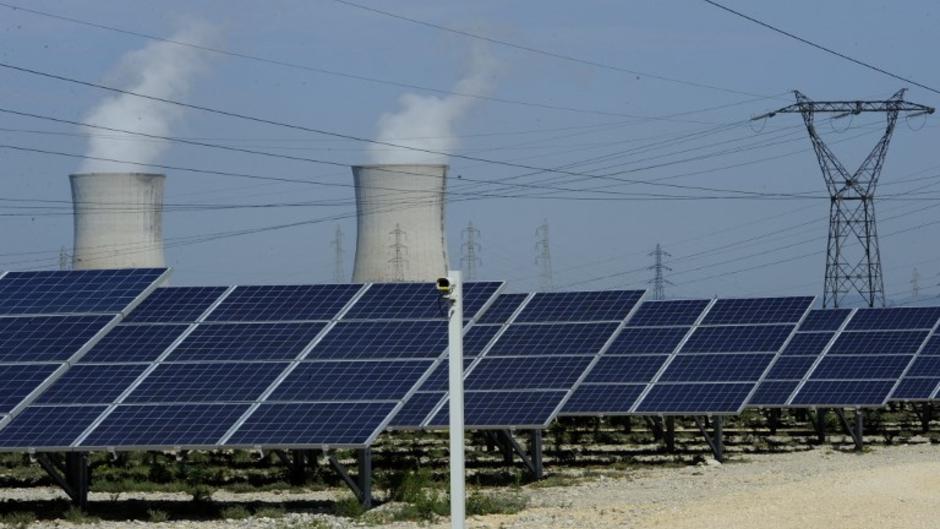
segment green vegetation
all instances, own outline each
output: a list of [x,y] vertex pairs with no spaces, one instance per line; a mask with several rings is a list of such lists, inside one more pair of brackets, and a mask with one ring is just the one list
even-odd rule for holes
[[165,522],[169,520],[169,516],[167,512],[162,510],[154,509],[148,509],[147,512],[148,517],[148,521],[154,523],[158,523]]
[[0,527],[8,529],[24,529],[30,526],[36,519],[35,514],[31,512],[20,511],[9,513],[0,516]]
[[63,516],[64,519],[69,522],[75,524],[85,524],[98,522],[100,519],[94,516],[90,516],[79,508],[74,506],[66,510]]
[[286,509],[281,506],[267,506],[258,508],[255,512],[255,517],[266,518],[273,518],[271,519],[283,518],[286,514]]
[[220,510],[220,516],[225,519],[244,519],[251,516],[251,512],[243,506],[239,505],[226,506]]

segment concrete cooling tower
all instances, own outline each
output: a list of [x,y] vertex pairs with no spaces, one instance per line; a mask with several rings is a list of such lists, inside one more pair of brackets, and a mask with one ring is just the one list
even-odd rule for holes
[[353,282],[383,282],[432,281],[445,275],[448,268],[444,222],[444,203],[447,165],[408,164],[404,165],[373,165],[352,167],[355,184],[358,216],[356,249]]
[[140,267],[144,268],[165,266],[162,231],[162,213],[165,176],[161,174],[133,173],[88,173],[70,175],[74,214],[74,246],[73,269],[130,268]]

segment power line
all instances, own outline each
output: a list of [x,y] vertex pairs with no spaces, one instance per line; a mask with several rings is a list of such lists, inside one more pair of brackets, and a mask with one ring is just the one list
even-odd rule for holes
[[528,46],[434,23],[409,17],[356,3],[346,0],[333,0],[334,2],[365,11],[434,29],[489,43],[570,62],[632,75],[648,77],[657,80],[689,86],[754,97],[767,97],[758,94],[702,83],[664,76],[603,63],[596,61]]
[[772,25],[718,3],[712,0],[702,0],[706,3],[742,18],[807,45],[856,64],[904,82],[909,83],[937,94],[940,94],[940,90],[935,89],[906,77],[901,76],[869,63],[854,58],[842,53],[816,43]]

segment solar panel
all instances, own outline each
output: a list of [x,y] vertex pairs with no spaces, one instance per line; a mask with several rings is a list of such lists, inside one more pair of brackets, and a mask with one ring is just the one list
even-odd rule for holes
[[605,355],[662,354],[671,354],[688,333],[689,327],[666,327],[634,328],[628,327],[623,329],[606,352]]
[[857,380],[868,379],[892,379],[897,380],[910,362],[910,357],[898,355],[833,356],[827,355],[812,372],[809,380],[828,379],[853,379]]
[[392,420],[388,426],[392,428],[417,428],[427,417],[435,407],[447,393],[445,391],[427,392],[415,392],[405,403]]
[[287,366],[287,363],[233,362],[223,363],[164,363],[157,366],[127,397],[124,402],[131,403],[144,403],[229,402],[252,401],[260,397],[262,393]]
[[897,307],[895,308],[876,308],[858,309],[847,326],[847,330],[886,330],[901,329],[908,330],[921,329],[930,330],[940,318],[940,307]]
[[940,377],[926,378],[903,377],[889,398],[892,400],[905,401],[920,401],[929,400],[940,384]]
[[135,308],[124,321],[140,323],[189,323],[194,322],[226,291],[228,287],[165,287],[157,289]]
[[919,354],[921,356],[935,356],[940,355],[940,334],[934,334],[926,343],[923,348]]
[[535,294],[516,318],[514,322],[534,322],[621,321],[627,316],[643,295],[645,291],[594,291],[590,292],[556,292]]
[[841,380],[831,381],[811,380],[806,382],[792,399],[792,405],[799,406],[851,407],[862,406],[871,406],[878,407],[883,406],[897,380]]
[[662,301],[652,300],[643,302],[639,307],[636,312],[629,320],[627,324],[632,327],[661,326],[682,326],[687,327],[695,324],[702,312],[709,304],[711,300],[703,299],[694,299],[690,300],[674,300]]
[[0,413],[8,413],[51,375],[57,366],[53,364],[46,364],[32,365],[26,364],[24,365],[0,365]]
[[798,381],[802,380],[816,361],[818,355],[809,355],[805,356],[782,356],[777,359],[766,376],[766,381],[793,380]]
[[361,403],[348,402],[340,403],[284,404],[270,403],[261,404],[224,444],[232,446],[248,446],[309,445],[312,440],[334,447],[367,445],[376,433],[376,428],[385,421],[395,407],[395,403]]
[[746,324],[798,323],[814,300],[812,297],[786,297],[782,298],[718,299],[708,312],[702,322],[703,325]]
[[147,364],[115,364],[113,365],[81,365],[73,366],[40,395],[36,402],[40,404],[111,404],[146,368]]
[[273,323],[201,324],[178,345],[169,356],[167,360],[178,361],[249,360],[292,360],[308,346],[324,327],[323,323],[307,322],[303,323]]
[[120,448],[132,447],[191,446],[210,446],[217,445],[222,436],[248,408],[248,404],[189,404],[157,405],[118,405],[79,445],[83,447]]
[[764,380],[758,386],[748,403],[749,406],[758,407],[780,407],[786,405],[792,393],[800,384],[800,380]]
[[550,389],[571,387],[579,378],[592,360],[590,357],[568,357],[553,356],[540,358],[524,357],[491,357],[482,359],[467,377],[464,385],[467,390],[515,389]]
[[[465,408],[464,415],[466,428],[505,428],[510,425],[519,428],[541,428],[553,418],[557,407],[567,395],[567,391],[466,391],[465,396]],[[447,404],[430,421],[429,426],[441,427],[448,425],[449,415]]]
[[337,317],[339,313],[361,289],[361,285],[351,284],[337,284],[333,285],[280,285],[258,286],[237,286],[205,320],[214,322],[271,322],[329,320]]
[[167,269],[121,269],[113,270],[10,272],[0,279],[0,314],[12,315],[33,314],[106,313],[118,313],[125,309],[143,293],[154,285],[166,273]]
[[840,329],[842,325],[852,312],[852,309],[816,309],[809,312],[797,330],[804,332],[809,331],[835,331]]
[[698,355],[677,355],[660,376],[659,382],[707,382],[758,381],[773,358],[772,354],[702,354]]
[[870,332],[842,332],[830,348],[827,354],[832,355],[846,354],[851,355],[891,354],[906,355],[912,355],[916,353],[927,336],[928,331],[874,331]]
[[357,362],[340,361],[322,362],[304,362],[297,366],[266,400],[270,401],[363,400],[396,400],[402,398],[427,371],[432,364],[432,360],[418,360],[416,361],[379,361]]
[[463,353],[465,357],[475,356],[481,353],[498,332],[501,326],[485,325],[474,325],[465,331],[463,339]]
[[491,356],[510,355],[595,355],[619,326],[615,323],[570,323],[566,324],[511,324],[487,354]]
[[188,325],[126,325],[122,324],[115,327],[79,359],[79,363],[104,362],[152,362],[172,344],[182,333],[188,329]]
[[747,398],[755,383],[744,383],[657,384],[652,386],[649,392],[635,410],[639,413],[649,413],[660,414],[664,413],[690,415],[701,414],[703,409],[713,413],[737,413]]
[[625,410],[629,410],[640,396],[648,384],[591,384],[583,383],[577,387],[565,404],[564,409],[564,415],[589,415],[622,414]]
[[815,357],[822,353],[830,341],[835,336],[836,332],[813,332],[809,333],[797,332],[787,344],[781,354],[783,356],[796,356],[807,355]]
[[[449,387],[449,360],[446,358],[440,362],[427,379],[420,386],[421,391],[447,391]],[[464,359],[464,373],[467,374],[467,370],[474,361],[473,359]]]
[[680,350],[680,354],[719,352],[725,353],[750,352],[776,352],[781,348],[793,330],[793,325],[762,325],[758,326],[740,325],[733,326],[707,327],[698,327],[692,334]]
[[585,379],[585,383],[641,383],[646,384],[650,382],[669,357],[666,355],[645,355],[623,356],[611,356],[606,354],[601,357]]
[[[373,284],[346,314],[343,319],[369,320],[390,319],[408,320],[421,319],[447,319],[448,306],[441,296],[434,283],[395,283]],[[465,317],[472,318],[502,286],[502,282],[472,282],[463,284],[463,309]]]
[[14,417],[10,423],[0,430],[0,447],[7,449],[22,449],[32,447],[68,447],[105,410],[107,406],[64,406],[58,407],[30,406]]
[[447,321],[381,321],[379,322],[341,322],[331,329],[313,349],[307,359],[388,359],[410,357],[437,358],[448,345]]
[[64,362],[77,352],[112,321],[113,316],[38,316],[30,317],[0,318],[0,362]]
[[483,314],[478,320],[479,323],[494,324],[499,324],[506,323],[512,315],[530,294],[500,294],[493,303]]

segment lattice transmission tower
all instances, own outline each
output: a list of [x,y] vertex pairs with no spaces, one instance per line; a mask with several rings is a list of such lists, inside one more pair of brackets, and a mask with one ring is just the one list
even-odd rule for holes
[[552,291],[554,286],[549,237],[549,226],[547,220],[536,229],[536,243],[535,247],[536,251],[536,257],[535,262],[539,269],[539,289],[542,291]]
[[[908,117],[934,113],[934,108],[903,100],[905,89],[901,89],[886,101],[813,101],[798,91],[794,91],[797,103],[752,119],[758,120],[784,113],[797,113],[801,114],[810,138],[830,196],[830,216],[824,284],[823,307],[840,307],[845,301],[846,295],[854,292],[861,296],[868,306],[885,306],[884,284],[875,217],[874,200],[878,181],[899,113],[907,113]],[[886,125],[884,134],[859,167],[853,172],[848,171],[820,137],[814,124],[814,114],[825,113],[837,114],[833,119],[864,113],[885,113]]]
[[335,231],[334,237],[331,242],[331,246],[334,251],[334,276],[333,278],[335,283],[343,283],[348,281],[345,273],[344,254],[344,234],[341,226],[337,225]]
[[401,229],[398,223],[390,233],[393,242],[389,246],[392,256],[389,260],[392,270],[392,279],[395,281],[404,281],[406,269],[408,265],[407,255],[408,249],[405,243],[407,239],[407,233]]
[[477,272],[479,267],[482,266],[482,260],[479,254],[482,253],[482,247],[480,242],[481,236],[479,229],[477,229],[470,220],[467,227],[462,230],[461,263],[464,276],[467,281],[473,281],[477,279]]
[[664,263],[665,259],[672,256],[668,252],[664,251],[658,242],[655,249],[647,255],[654,257],[654,264],[647,268],[654,272],[654,277],[650,282],[653,286],[653,292],[652,299],[657,300],[665,300],[665,286],[669,285],[673,286],[673,283],[665,279],[665,272],[669,272],[673,270]]

